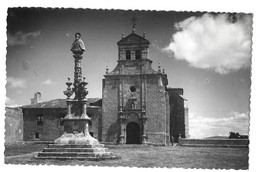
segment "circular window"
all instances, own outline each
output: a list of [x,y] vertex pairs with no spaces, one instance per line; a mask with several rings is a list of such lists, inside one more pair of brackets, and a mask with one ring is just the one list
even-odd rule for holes
[[130,90],[131,92],[135,92],[136,91],[136,87],[132,86],[130,86]]

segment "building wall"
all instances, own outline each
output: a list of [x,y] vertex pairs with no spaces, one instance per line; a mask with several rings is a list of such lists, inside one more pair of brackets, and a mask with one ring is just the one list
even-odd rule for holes
[[184,99],[179,95],[183,95],[183,89],[177,88],[179,89],[175,89],[169,88],[168,91],[169,96],[170,114],[170,135],[174,137],[174,142],[178,142],[178,138],[180,134],[182,138],[184,138],[188,137],[188,108],[186,107],[184,107]]
[[105,78],[104,85],[102,101],[102,141],[105,142],[117,142],[118,138],[118,133],[120,132],[120,128],[118,120],[118,102],[119,82],[118,78],[113,77]]
[[166,144],[167,136],[168,135],[167,130],[167,125],[166,100],[166,96],[164,86],[160,83],[160,79],[161,75],[150,75],[147,77],[146,94],[146,111],[148,119],[147,120],[147,128],[148,142],[162,144]]
[[[106,76],[104,83],[102,109],[102,129],[103,135],[102,141],[107,142],[112,142],[116,143],[120,134],[120,127],[118,117],[119,106],[122,105],[123,109],[126,110],[132,109],[129,101],[131,97],[135,97],[136,101],[136,105],[135,110],[132,114],[136,114],[137,116],[134,121],[140,125],[140,128],[142,128],[141,123],[138,118],[138,115],[140,117],[142,106],[146,106],[147,124],[147,136],[148,142],[162,144],[166,144],[169,140],[169,124],[166,119],[169,118],[169,112],[167,115],[167,101],[166,96],[165,87],[162,81],[162,74],[147,74],[139,75],[126,75]],[[132,92],[128,89],[132,86],[136,87],[136,91]],[[134,120],[129,118],[125,123],[125,125]],[[146,83],[143,86],[142,83]],[[145,87],[144,89],[141,87]]]
[[22,141],[23,139],[23,123],[22,110],[19,108],[5,108],[6,111],[5,116],[5,144],[9,144],[18,141]]
[[99,130],[101,130],[101,122],[100,120],[102,111],[101,107],[88,107],[87,109],[87,113],[88,115],[91,119],[91,125],[89,127],[89,132],[94,135],[92,136],[100,141],[100,135]]
[[224,139],[185,139],[181,138],[179,142],[179,145],[184,146],[191,146],[195,147],[195,146],[215,147],[248,147],[249,143],[249,140],[247,139],[228,139],[230,138]]
[[189,111],[188,107],[184,107],[185,119],[185,138],[189,138],[190,137],[189,132]]
[[[51,141],[56,139],[63,134],[63,126],[61,120],[62,117],[65,117],[66,113],[66,109],[53,109],[55,108],[49,109],[39,108],[35,108],[33,109],[23,109],[24,127],[24,141],[38,140],[45,141]],[[40,114],[43,116],[43,124],[41,125],[37,125],[37,115]],[[39,138],[36,138],[36,133],[39,133]]]
[[[27,109],[23,109],[23,126],[24,130],[23,135],[23,140],[26,141],[38,141],[36,140],[43,141],[52,141],[56,139],[62,135],[64,130],[63,124],[61,119],[65,117],[67,112],[67,109],[63,108],[26,108]],[[99,119],[101,115],[101,107],[97,107],[91,108],[88,107],[87,112],[91,119],[92,119],[91,126],[89,129],[90,132],[93,133],[93,136],[98,139],[98,132],[100,124],[100,123]],[[41,114],[43,118],[43,124],[41,125],[37,125],[37,118],[38,114]],[[38,133],[40,138],[36,138],[36,133]]]

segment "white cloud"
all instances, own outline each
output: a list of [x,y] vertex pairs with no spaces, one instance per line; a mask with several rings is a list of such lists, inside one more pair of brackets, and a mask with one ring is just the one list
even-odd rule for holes
[[6,105],[9,105],[14,103],[14,100],[10,99],[12,98],[6,97],[5,102]]
[[203,138],[213,136],[227,136],[229,135],[229,131],[238,132],[241,134],[245,134],[248,135],[249,131],[249,114],[247,113],[230,112],[230,113],[226,115],[227,116],[223,118],[209,117],[205,117],[192,113],[190,113],[189,118],[189,133],[191,138]]
[[205,14],[200,17],[191,17],[179,23],[175,24],[175,26],[178,31],[172,36],[172,40],[169,45],[165,48],[163,50],[174,53],[174,57],[179,60],[186,60],[192,66],[196,68],[211,69],[218,73],[223,74],[238,70],[242,68],[246,68],[250,66],[252,38],[252,15],[238,14],[231,16],[227,14],[219,14],[217,15]]
[[6,107],[11,107],[12,108],[22,106],[17,104],[16,104],[14,99],[12,99],[6,96],[5,103]]
[[24,79],[12,77],[7,77],[7,86],[11,88],[25,88],[26,86],[26,81]]
[[25,33],[24,33],[20,31],[13,34],[8,33],[7,38],[8,38],[7,42],[9,46],[26,45],[30,43],[34,38],[40,35],[40,31]]
[[56,83],[50,79],[46,79],[48,80],[43,81],[42,84],[45,85],[52,85]]

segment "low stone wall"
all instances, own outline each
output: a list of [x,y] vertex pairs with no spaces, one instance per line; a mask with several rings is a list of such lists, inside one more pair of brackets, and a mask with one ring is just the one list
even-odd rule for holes
[[181,146],[185,146],[202,147],[248,147],[249,143],[249,140],[247,139],[218,139],[220,140],[214,139],[188,139],[180,138],[179,141],[179,145]]

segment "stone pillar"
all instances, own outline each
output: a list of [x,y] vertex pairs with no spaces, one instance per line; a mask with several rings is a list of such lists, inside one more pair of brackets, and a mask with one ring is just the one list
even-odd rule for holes
[[74,91],[75,95],[74,99],[77,100],[77,99],[81,99],[80,90],[80,84],[82,80],[82,75],[81,62],[82,56],[78,54],[75,54],[73,55],[75,64],[74,71],[74,84],[73,82],[74,87]]
[[87,101],[83,101],[82,110],[82,116],[81,117],[85,119],[89,119],[90,121],[90,119],[87,114]]
[[141,118],[143,126],[142,128],[143,128],[142,143],[143,144],[147,144],[147,121],[146,123],[147,120],[145,108],[145,106],[142,107]]
[[147,144],[147,138],[146,140],[147,136],[147,132],[146,134],[147,126],[146,121],[144,121],[143,124],[143,131],[142,140],[142,144]]
[[67,117],[65,118],[71,118],[71,101],[69,100],[67,100]]
[[124,127],[125,117],[122,110],[122,107],[120,106],[119,114],[117,115],[119,115],[120,127],[120,133],[119,140],[119,144],[125,144],[125,138]]

